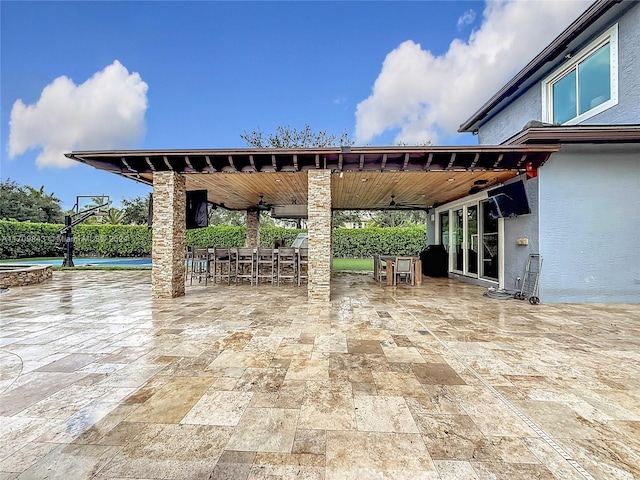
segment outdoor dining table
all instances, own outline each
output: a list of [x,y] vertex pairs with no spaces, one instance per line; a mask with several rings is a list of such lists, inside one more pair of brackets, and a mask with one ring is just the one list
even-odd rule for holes
[[[422,286],[422,265],[420,257],[414,256],[409,257],[402,257],[405,258],[411,258],[412,280],[412,286]],[[386,286],[393,286],[395,278],[395,264],[396,256],[381,256],[380,260],[386,262],[386,271],[387,269],[386,282]]]

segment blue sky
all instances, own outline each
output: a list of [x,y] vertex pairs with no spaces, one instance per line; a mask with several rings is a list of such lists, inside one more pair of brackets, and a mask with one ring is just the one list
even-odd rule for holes
[[[475,137],[455,134],[455,129],[589,4],[580,2],[526,2],[500,2],[488,5],[478,1],[412,2],[1,2],[1,176],[55,193],[69,209],[77,195],[108,194],[114,200],[148,193],[150,188],[83,165],[65,166],[60,151],[118,148],[229,148],[246,146],[239,134],[257,128],[268,134],[281,125],[340,133],[345,130],[359,144],[386,145],[400,143],[415,144],[430,140],[438,144],[473,144]],[[506,41],[495,42],[496,35]]]

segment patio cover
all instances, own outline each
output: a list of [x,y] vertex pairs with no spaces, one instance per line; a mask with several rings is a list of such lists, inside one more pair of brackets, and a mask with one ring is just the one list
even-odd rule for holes
[[246,210],[256,206],[262,195],[266,203],[273,205],[307,204],[307,171],[314,169],[330,169],[332,173],[332,209],[387,209],[393,194],[398,208],[426,209],[466,196],[472,189],[485,188],[498,184],[529,169],[537,169],[546,162],[551,154],[559,150],[559,145],[530,145],[433,147],[340,147],[309,149],[226,149],[79,151],[65,154],[69,158],[152,186],[154,172],[173,171],[184,174],[187,190],[208,190],[208,201],[232,210]]

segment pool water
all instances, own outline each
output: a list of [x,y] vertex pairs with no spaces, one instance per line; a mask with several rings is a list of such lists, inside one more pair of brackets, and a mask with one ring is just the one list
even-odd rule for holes
[[[150,258],[92,258],[74,257],[73,262],[76,267],[83,266],[103,266],[116,267],[120,266],[127,267],[151,267],[152,263]],[[1,263],[24,264],[38,265],[43,264],[50,264],[56,266],[62,266],[62,258],[40,259],[32,259],[25,258],[21,259],[4,261]]]

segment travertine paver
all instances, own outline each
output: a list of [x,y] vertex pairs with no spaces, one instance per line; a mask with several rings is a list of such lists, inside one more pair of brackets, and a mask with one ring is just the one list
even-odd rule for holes
[[305,286],[188,285],[186,297],[152,300],[150,272],[58,272],[42,285],[11,289],[0,296],[0,478],[289,479],[393,478],[398,479],[639,479],[640,473],[640,305],[530,305],[526,302],[493,300],[482,296],[484,289],[452,280],[425,278],[422,288],[381,286],[365,275],[336,275],[332,280],[332,304],[307,302]]

